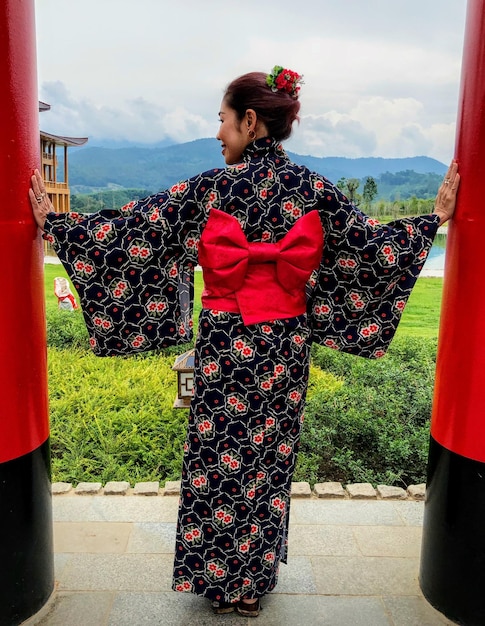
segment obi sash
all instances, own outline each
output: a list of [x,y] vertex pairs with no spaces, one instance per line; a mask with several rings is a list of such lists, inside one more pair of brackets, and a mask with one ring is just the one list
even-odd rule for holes
[[202,304],[204,308],[240,313],[246,326],[271,320],[293,317],[306,312],[305,286],[312,273],[320,264],[323,247],[323,232],[318,212],[314,210],[299,218],[283,238],[276,243],[260,242],[248,242],[238,220],[233,216],[217,209],[212,209],[199,243],[199,263],[202,267],[204,280],[204,290],[202,294]]

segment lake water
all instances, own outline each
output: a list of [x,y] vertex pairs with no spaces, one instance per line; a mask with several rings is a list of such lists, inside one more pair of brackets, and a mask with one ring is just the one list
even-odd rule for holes
[[428,255],[428,257],[424,265],[424,270],[435,271],[444,271],[445,257],[446,235],[438,234],[432,247]]

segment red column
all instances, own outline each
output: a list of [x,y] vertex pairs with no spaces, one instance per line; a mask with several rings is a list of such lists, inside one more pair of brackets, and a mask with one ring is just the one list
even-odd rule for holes
[[485,595],[483,591],[483,579],[485,575],[485,289],[483,250],[485,163],[485,0],[468,0],[457,132],[456,152],[461,178],[456,215],[450,224],[446,254],[445,278],[433,407],[420,579],[423,592],[430,602],[449,617],[465,624],[485,624]]
[[39,166],[38,104],[36,74],[34,0],[1,0],[0,5],[0,82],[2,89],[0,100],[0,178],[1,182],[0,225],[0,382],[0,518],[2,526],[2,539],[0,543],[0,624],[17,624],[36,612],[46,601],[53,589],[53,570],[46,359],[44,296],[43,289],[43,251],[40,237],[32,217],[28,196],[29,181],[33,169]]

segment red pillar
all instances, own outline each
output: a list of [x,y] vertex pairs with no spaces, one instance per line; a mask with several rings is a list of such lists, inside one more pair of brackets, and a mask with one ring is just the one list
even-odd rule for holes
[[52,515],[51,510],[44,295],[43,290],[43,251],[40,237],[32,217],[28,196],[29,180],[34,168],[39,166],[38,105],[36,75],[34,0],[0,0],[0,82],[2,89],[0,100],[0,277],[0,504],[1,535],[0,544],[0,625],[12,626],[20,623],[33,614],[46,602],[53,589]]
[[483,590],[485,575],[485,286],[483,253],[485,163],[485,0],[468,0],[457,132],[456,152],[461,178],[456,215],[449,227],[446,255],[445,277],[433,409],[421,561],[420,583],[424,594],[431,603],[450,618],[466,625],[485,624],[485,594]]

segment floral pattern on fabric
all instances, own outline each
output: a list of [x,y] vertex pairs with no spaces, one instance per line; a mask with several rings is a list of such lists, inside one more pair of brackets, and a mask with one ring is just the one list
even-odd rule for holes
[[[180,581],[188,581],[191,591],[214,600],[233,602],[244,596],[261,596],[273,589],[277,581],[279,563],[286,560],[291,478],[295,467],[307,386],[310,344],[306,316],[245,327],[238,314],[226,314],[222,317],[216,312],[204,309],[200,317],[195,362],[194,395],[191,406],[182,477],[181,503],[178,522],[174,570],[174,589],[180,588]],[[217,372],[208,378],[205,369],[217,363]]]

